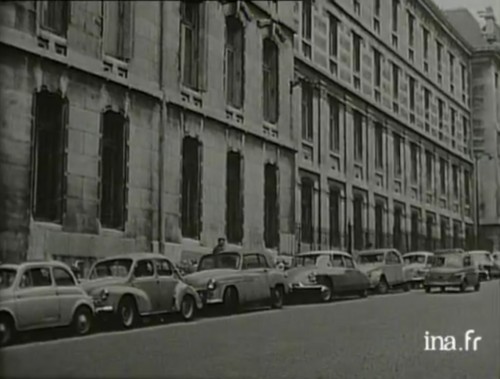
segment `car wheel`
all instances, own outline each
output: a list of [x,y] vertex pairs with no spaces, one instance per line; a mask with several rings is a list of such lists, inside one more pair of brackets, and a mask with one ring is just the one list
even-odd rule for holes
[[180,310],[182,316],[185,321],[189,321],[193,319],[194,317],[196,305],[193,296],[189,295],[185,295],[187,296],[184,296],[181,303]]
[[424,286],[424,289],[426,293],[430,293],[431,291],[431,287],[429,286]]
[[271,292],[271,307],[275,309],[280,309],[283,307],[284,297],[284,291],[282,287],[278,285],[273,288]]
[[332,300],[333,296],[333,286],[330,280],[328,279],[322,279],[317,283],[323,286],[325,287],[323,288],[322,288],[320,297],[322,302],[329,302]]
[[234,313],[238,310],[239,306],[239,299],[237,290],[233,287],[229,287],[224,291],[223,302],[224,308],[226,313],[230,313],[228,314]]
[[479,281],[478,281],[476,285],[474,287],[474,291],[476,291],[476,292],[480,290],[481,285]]
[[75,312],[73,319],[73,329],[76,335],[85,335],[90,333],[92,326],[92,312],[88,307],[84,306],[80,306]]
[[445,292],[446,291],[446,287],[442,286],[441,285],[440,290],[441,292]]
[[138,316],[137,308],[135,302],[132,297],[128,296],[124,296],[120,301],[117,309],[118,321],[123,328],[128,329],[133,327],[136,325]]
[[387,294],[389,290],[389,286],[385,277],[382,277],[376,287],[376,292],[379,294]]
[[404,282],[403,288],[404,292],[409,292],[411,289],[411,284],[407,282],[405,284]]
[[6,315],[2,315],[1,317],[0,315],[0,346],[6,346],[12,343],[14,339],[16,332],[15,326],[13,321],[11,317]]
[[364,289],[359,292],[359,296],[362,298],[366,298],[368,295],[368,289]]
[[465,281],[464,279],[460,285],[459,290],[460,288],[460,292],[465,292],[467,289],[468,285],[466,279]]

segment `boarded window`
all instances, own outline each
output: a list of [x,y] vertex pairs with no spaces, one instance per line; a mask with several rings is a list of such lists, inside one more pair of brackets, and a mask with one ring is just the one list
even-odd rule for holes
[[70,15],[70,1],[50,0],[52,1],[41,1],[40,4],[41,15],[40,16],[40,27],[62,37],[66,37],[67,33]]
[[340,237],[340,228],[341,216],[340,212],[341,210],[340,206],[341,202],[341,193],[340,189],[335,187],[331,187],[329,194],[329,210],[330,232],[330,246],[339,248],[341,244]]
[[241,154],[237,152],[228,152],[227,156],[226,177],[226,231],[228,242],[233,243],[241,243],[243,236],[243,191],[241,170],[242,161]]
[[129,1],[109,1],[105,3],[105,28],[104,49],[106,54],[118,59],[125,61],[130,60],[132,56],[133,26],[133,2]]
[[126,153],[126,119],[121,113],[112,111],[106,111],[103,115],[101,141],[101,169],[100,178],[101,182],[100,203],[100,219],[102,227],[122,229],[125,222],[126,175],[127,160]]
[[34,161],[33,174],[33,190],[32,207],[35,219],[46,221],[61,222],[63,208],[65,156],[65,140],[68,106],[67,101],[58,94],[43,90],[35,95]]
[[309,178],[302,178],[301,185],[301,238],[302,242],[309,243],[313,243],[313,204],[314,182]]
[[276,165],[269,163],[265,165],[264,190],[264,238],[266,247],[278,247],[279,228],[278,201],[279,201],[278,194],[278,173]]
[[182,152],[182,194],[181,203],[182,235],[185,237],[198,239],[201,231],[201,153],[200,144],[197,139],[189,137],[185,137],[183,141]]
[[185,86],[195,89],[199,89],[200,85],[200,74],[201,66],[200,61],[202,57],[201,50],[201,26],[202,4],[198,2],[181,2],[181,45],[183,50],[182,57],[182,81]]
[[271,123],[275,123],[278,121],[279,113],[279,79],[278,74],[279,60],[278,56],[279,52],[277,45],[273,41],[268,38],[265,38],[263,44],[263,98],[264,120]]
[[312,141],[313,137],[313,90],[311,85],[306,82],[302,82],[302,138],[308,141]]
[[242,22],[234,16],[230,16],[226,18],[226,97],[227,103],[234,107],[239,109],[243,106],[244,90],[244,31]]

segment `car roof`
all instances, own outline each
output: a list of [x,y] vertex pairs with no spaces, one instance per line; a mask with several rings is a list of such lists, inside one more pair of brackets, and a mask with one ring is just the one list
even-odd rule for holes
[[390,251],[399,253],[400,252],[396,249],[392,248],[380,248],[378,249],[372,249],[362,250],[357,252],[358,255],[363,255],[378,254],[388,252]]
[[348,257],[350,257],[352,256],[348,253],[343,251],[331,250],[321,250],[319,251],[313,251],[297,254],[297,257],[311,256],[316,255],[340,255]]
[[492,254],[488,251],[484,250],[473,250],[471,251],[467,251],[467,253],[472,254]]
[[462,254],[466,252],[463,249],[459,248],[451,248],[449,249],[438,249],[434,251],[434,254],[443,254],[456,253],[460,253]]
[[18,263],[5,263],[0,265],[0,268],[4,268],[17,269],[24,268],[37,267],[41,265],[46,266],[58,267],[62,267],[67,269],[70,267],[65,263],[60,261],[54,260],[29,260],[31,261],[27,261]]
[[126,259],[148,259],[167,258],[166,256],[158,253],[146,252],[130,252],[132,253],[128,253],[106,257],[103,257],[99,259],[98,258],[98,262],[107,260]]
[[415,255],[426,255],[430,256],[435,254],[434,253],[426,251],[414,251],[416,252],[411,252],[403,254],[403,258],[404,257]]

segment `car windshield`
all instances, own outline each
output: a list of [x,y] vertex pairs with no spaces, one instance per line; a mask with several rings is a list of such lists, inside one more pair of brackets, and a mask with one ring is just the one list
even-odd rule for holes
[[411,255],[409,256],[405,256],[404,258],[404,262],[407,264],[417,263],[421,264],[425,264],[426,262],[426,256],[424,255]]
[[122,278],[127,277],[130,271],[133,261],[132,259],[112,259],[99,262],[94,266],[90,274],[89,279],[94,279],[110,277],[117,277]]
[[240,255],[237,253],[220,253],[218,254],[208,255],[201,258],[198,267],[198,271],[210,270],[215,269],[238,269],[240,261]]
[[380,253],[378,254],[365,254],[359,255],[359,263],[363,264],[368,263],[380,263],[384,262],[384,253]]
[[6,289],[12,286],[13,283],[16,275],[17,270],[12,268],[0,268],[0,289]]
[[491,262],[491,258],[489,254],[485,253],[473,253],[475,254],[471,254],[471,256],[474,262],[481,263],[487,263]]
[[317,254],[313,255],[308,255],[296,257],[295,264],[296,267],[315,266],[325,266],[329,259],[330,258],[326,255],[322,254]]
[[448,267],[459,268],[463,267],[463,257],[460,255],[448,255],[444,256],[439,256],[435,257],[433,264],[433,267]]

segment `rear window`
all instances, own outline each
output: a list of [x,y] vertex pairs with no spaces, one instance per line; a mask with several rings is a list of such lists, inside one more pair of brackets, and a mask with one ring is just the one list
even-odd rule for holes
[[17,270],[13,268],[0,268],[0,289],[6,289],[11,287],[14,281],[16,276]]

